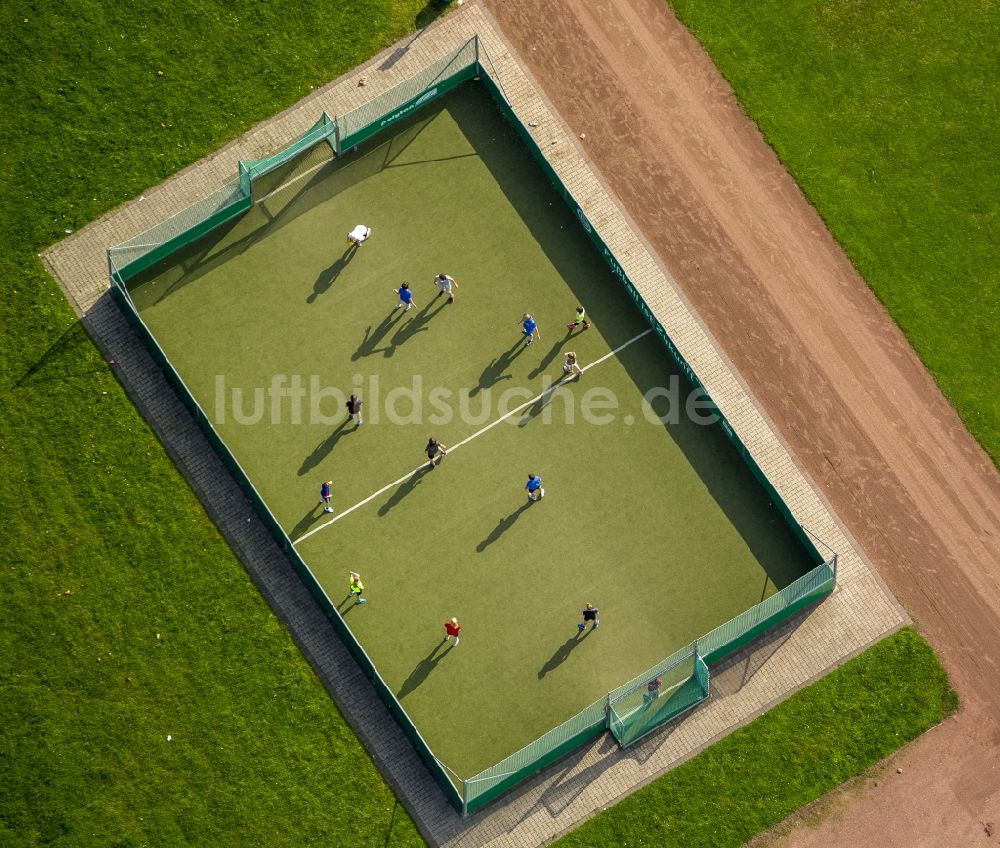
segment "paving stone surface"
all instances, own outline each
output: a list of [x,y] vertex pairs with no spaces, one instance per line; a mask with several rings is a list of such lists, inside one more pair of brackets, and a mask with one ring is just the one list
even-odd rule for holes
[[[804,474],[661,263],[591,165],[573,135],[550,106],[540,85],[526,73],[486,9],[473,1],[399,43],[218,151],[49,249],[42,257],[99,346],[112,360],[122,382],[310,662],[429,842],[436,846],[536,846],[548,842],[682,762],[904,624],[907,617],[810,479]],[[137,235],[221,187],[235,176],[238,160],[260,158],[281,149],[315,123],[322,111],[337,116],[389,89],[457,48],[478,34],[488,72],[498,80],[520,120],[539,124],[531,131],[546,156],[735,430],[798,520],[838,555],[838,589],[821,604],[802,612],[712,669],[712,697],[685,717],[624,751],[607,734],[575,751],[482,810],[463,819],[452,808],[253,509],[108,292],[107,249]]]

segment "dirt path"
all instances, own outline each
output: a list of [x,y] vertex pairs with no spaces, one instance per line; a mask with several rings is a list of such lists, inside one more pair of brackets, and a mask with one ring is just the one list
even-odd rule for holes
[[970,437],[909,346],[737,104],[708,57],[660,0],[485,0],[509,39],[576,134],[586,133],[583,146],[712,331],[797,455],[944,661],[964,705],[959,715],[912,745],[879,780],[840,791],[819,805],[826,814],[768,838],[786,846],[946,846],[994,844],[986,829],[1000,830],[1000,480],[985,454]]

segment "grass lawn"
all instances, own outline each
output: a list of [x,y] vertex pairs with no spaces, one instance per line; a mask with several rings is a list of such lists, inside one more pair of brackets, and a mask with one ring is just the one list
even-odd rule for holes
[[[235,225],[204,239],[149,270],[131,290],[134,303],[288,534],[301,539],[298,549],[334,602],[340,602],[348,623],[437,756],[464,778],[495,764],[682,647],[788,585],[815,565],[718,427],[697,426],[681,413],[665,426],[642,409],[647,392],[681,382],[676,367],[482,86],[469,83],[411,121],[333,165],[310,153],[290,184]],[[488,431],[482,429],[562,377],[563,352],[576,350],[588,373]],[[317,498],[320,481],[331,478],[341,511],[397,479],[403,481],[327,528]],[[262,403],[275,374],[302,383],[301,409]],[[415,470],[430,433],[454,448],[438,470]],[[365,426],[348,426],[342,398],[356,386],[368,406]],[[363,572],[369,604],[357,611],[346,597],[348,567]],[[602,609],[601,634],[577,637],[576,622],[588,601]],[[461,649],[442,656],[443,621],[455,615],[465,626]],[[358,250],[343,244],[360,211],[375,234]],[[411,313],[396,312],[393,285],[411,279],[417,305]],[[438,295],[431,277],[442,268],[458,280],[455,305]],[[543,476],[545,503],[529,507],[523,489],[529,470]],[[538,319],[541,339],[526,347],[517,320],[526,308]],[[570,334],[565,325],[582,301],[595,326]],[[319,402],[323,388],[342,388],[341,400]],[[596,417],[583,407],[597,396],[607,401]],[[429,194],[447,218],[424,213]],[[608,532],[639,521],[641,533]],[[679,406],[691,388],[677,389]]]
[[331,841],[343,845],[423,845],[423,841],[319,682],[117,383],[35,255],[44,247],[170,174],[411,30],[426,3],[362,1],[339,9],[308,3],[188,2],[160,5],[80,1],[6,8],[1,52],[5,148],[0,180],[0,503],[4,515],[0,709],[0,843],[7,845],[303,845]]
[[[0,691],[0,841],[5,845],[293,845],[312,844],[412,846],[423,842],[361,747],[81,328],[36,255],[45,247],[176,171],[402,36],[433,13],[424,0],[361,0],[347,7],[300,2],[180,2],[165,4],[76,0],[5,9],[0,65],[6,140],[0,182],[0,507],[4,516]],[[917,698],[920,670],[900,666],[891,652],[874,654],[880,679]],[[666,809],[660,804],[619,808],[642,833]],[[873,722],[891,722],[899,709],[890,698],[861,701]],[[801,802],[795,769],[771,776],[791,796],[783,810]],[[839,762],[840,739],[832,739],[822,758]],[[848,688],[838,706],[849,710],[859,689]]]
[[1000,69],[1000,4],[985,1],[903,0],[869,3],[841,0],[820,3],[782,0],[669,0],[679,17],[700,39],[738,97],[877,296],[885,304],[974,435],[996,462],[1000,462],[1000,396],[995,377],[1000,371],[1000,167],[1000,100],[996,97]]
[[909,627],[894,634],[783,703],[556,842],[562,848],[620,845],[651,845],[690,848],[735,848],[850,778],[861,773],[953,712],[957,699],[932,649]]

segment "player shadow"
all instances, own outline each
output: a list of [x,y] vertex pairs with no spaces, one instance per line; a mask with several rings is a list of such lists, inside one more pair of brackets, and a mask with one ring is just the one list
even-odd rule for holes
[[403,58],[422,33],[420,31],[427,27],[448,8],[447,4],[439,0],[429,0],[423,8],[414,16],[414,26],[418,30],[407,43],[393,51],[379,66],[379,71],[385,71],[390,69]]
[[489,546],[498,540],[506,532],[511,528],[520,516],[527,508],[531,506],[532,502],[526,501],[522,505],[507,516],[501,519],[496,526],[485,539],[480,542],[476,548],[477,552],[482,553]]
[[429,0],[424,7],[417,14],[414,19],[414,24],[418,29],[422,29],[428,26],[444,12],[448,9],[448,5],[440,0]]
[[26,385],[33,385],[50,382],[63,382],[72,377],[94,372],[90,366],[80,370],[67,369],[67,363],[73,361],[77,351],[87,350],[91,342],[81,321],[78,321],[68,327],[15,382],[11,383],[9,387],[12,392]]
[[[554,383],[542,393],[524,413],[522,417],[518,422],[518,427],[525,427],[535,418],[542,413],[547,406],[551,403],[553,398],[558,390],[579,379],[579,375],[575,375],[573,379],[564,379]],[[572,402],[568,394],[566,400],[567,404],[571,404]]]
[[592,626],[584,631],[580,631],[561,645],[537,673],[538,680],[544,678],[547,674],[555,669],[568,659],[574,648],[581,644],[593,631]]
[[[519,825],[532,815],[537,814],[540,805],[554,817],[561,815],[592,782],[597,777],[608,770],[618,757],[626,756],[611,733],[604,733],[601,737],[579,747],[560,761],[559,765],[552,768],[553,779],[547,786],[533,809],[525,812],[518,821]],[[582,763],[590,757],[597,760],[591,765],[581,768]]]
[[358,244],[352,243],[341,257],[336,260],[332,265],[322,271],[314,282],[312,293],[306,298],[306,302],[311,304],[321,295],[327,291],[345,269],[350,261],[356,254],[359,248]]
[[571,331],[567,331],[566,335],[561,339],[557,340],[536,367],[528,375],[528,379],[534,379],[541,375],[551,364],[556,358],[564,346],[571,336]]
[[378,326],[374,328],[370,325],[366,328],[364,337],[355,352],[351,357],[352,361],[356,361],[364,357],[385,352],[391,349],[391,345],[381,348],[377,346],[393,326],[393,313],[391,312],[383,318]]
[[359,605],[355,596],[349,594],[337,607],[338,611],[342,616],[346,616],[350,612]]
[[486,366],[480,376],[478,384],[469,393],[469,398],[473,397],[483,390],[491,388],[502,380],[512,379],[512,375],[504,373],[525,348],[523,342],[519,339],[509,349],[493,360]]
[[329,518],[331,514],[323,512],[324,503],[319,502],[302,517],[288,532],[288,537],[294,541],[303,533],[319,520],[325,517]]
[[303,461],[298,471],[298,476],[303,476],[312,470],[326,458],[342,437],[357,428],[357,425],[349,431],[348,424],[353,420],[352,416],[348,416],[322,441],[313,450]]
[[427,325],[442,309],[446,305],[446,301],[439,304],[436,309],[432,309],[434,301],[429,301],[421,310],[399,326],[389,343],[390,347],[385,353],[386,358],[392,356],[397,348],[404,344],[416,335],[429,329]]
[[401,700],[420,686],[440,662],[454,647],[454,643],[448,643],[448,648],[439,654],[438,650],[445,645],[446,640],[442,639],[431,651],[428,655],[419,662],[404,682],[396,697]]
[[712,697],[716,699],[730,696],[742,690],[770,661],[801,626],[817,609],[822,601],[820,600],[802,609],[776,627],[762,634],[739,650],[712,665],[710,682]]
[[426,464],[415,470],[407,480],[398,486],[394,493],[378,510],[378,514],[384,517],[391,509],[397,505],[419,485],[423,478],[424,474],[431,470],[430,465]]

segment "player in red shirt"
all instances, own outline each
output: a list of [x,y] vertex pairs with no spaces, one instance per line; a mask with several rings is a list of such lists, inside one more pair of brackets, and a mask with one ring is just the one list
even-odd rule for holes
[[453,636],[455,639],[455,647],[459,644],[462,627],[458,622],[457,618],[452,618],[444,623],[446,634],[445,641],[450,640]]

